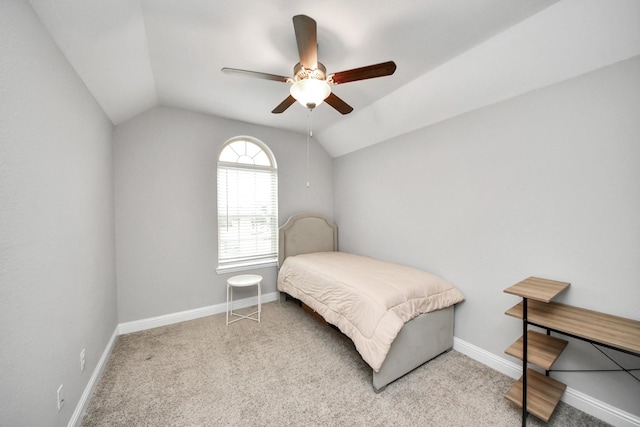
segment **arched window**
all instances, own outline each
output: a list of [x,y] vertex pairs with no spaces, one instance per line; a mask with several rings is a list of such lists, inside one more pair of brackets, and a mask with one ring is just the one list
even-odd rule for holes
[[226,142],[220,152],[217,165],[218,236],[218,270],[241,268],[265,264],[277,261],[278,241],[278,218],[277,169],[274,156],[265,144],[254,138],[244,136],[233,138]]

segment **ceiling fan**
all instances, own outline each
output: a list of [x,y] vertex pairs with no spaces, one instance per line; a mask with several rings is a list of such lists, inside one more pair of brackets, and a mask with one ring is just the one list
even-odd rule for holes
[[396,64],[392,61],[385,62],[335,73],[327,74],[325,66],[317,60],[317,28],[316,21],[305,15],[295,15],[293,19],[294,28],[300,60],[294,67],[293,77],[288,77],[265,73],[232,68],[222,68],[222,72],[229,74],[234,74],[286,83],[292,83],[289,96],[271,111],[275,114],[281,113],[297,101],[307,108],[312,109],[324,101],[342,114],[348,114],[354,109],[332,92],[330,86],[361,80],[392,75],[396,69]]

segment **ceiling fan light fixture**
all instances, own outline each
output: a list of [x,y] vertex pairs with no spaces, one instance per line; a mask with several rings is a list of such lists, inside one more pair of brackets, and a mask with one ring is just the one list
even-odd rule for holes
[[307,108],[312,109],[319,105],[328,97],[331,92],[330,86],[326,81],[312,78],[306,78],[294,82],[290,89],[291,96],[297,100],[301,104]]
[[307,109],[312,110],[326,100],[327,104],[343,115],[351,113],[353,108],[332,92],[329,86],[392,75],[396,69],[396,64],[392,61],[351,69],[327,75],[326,68],[317,58],[317,26],[316,21],[305,15],[295,15],[293,19],[294,29],[300,61],[294,67],[292,78],[267,73],[223,67],[222,72],[292,84],[289,95],[270,112],[274,114],[281,114],[297,101]]

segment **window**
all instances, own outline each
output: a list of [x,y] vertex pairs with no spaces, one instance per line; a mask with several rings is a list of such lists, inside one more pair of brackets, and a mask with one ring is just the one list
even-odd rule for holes
[[278,241],[278,231],[277,168],[273,155],[267,146],[254,138],[246,137],[237,137],[228,141],[223,147],[218,158],[217,171],[218,233],[218,270],[232,270],[271,263],[277,261]]

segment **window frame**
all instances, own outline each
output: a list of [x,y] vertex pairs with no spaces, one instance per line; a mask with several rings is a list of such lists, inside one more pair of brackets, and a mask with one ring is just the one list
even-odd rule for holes
[[[217,250],[217,267],[215,271],[219,274],[275,266],[277,265],[278,243],[278,171],[275,157],[270,149],[265,143],[254,137],[246,136],[237,136],[226,141],[221,148],[218,154],[216,166],[216,197],[217,207],[216,212]],[[221,229],[222,218],[229,218],[222,215],[221,210],[228,205],[229,198],[226,190],[221,192],[221,171],[236,171],[239,176],[247,172],[257,171],[256,177],[262,175],[264,182],[270,187],[269,191],[271,195],[268,208],[269,214],[262,216],[254,216],[258,218],[267,218],[267,222],[272,224],[268,232],[271,236],[270,245],[271,250],[260,254],[241,256],[229,259],[224,257],[223,244]],[[256,157],[263,152],[271,165],[257,164],[250,164],[246,148],[244,153],[239,153],[232,145],[238,141],[252,144],[259,149],[259,153],[252,157]],[[236,161],[229,161],[229,151],[224,152],[229,148],[237,155]],[[238,211],[230,216],[240,217],[241,215]],[[221,198],[227,195],[227,200],[221,204]],[[259,162],[264,164],[265,160],[261,155]],[[270,172],[269,176],[265,177],[264,172]],[[241,219],[237,218],[239,227]],[[219,160],[224,156],[227,160]],[[239,203],[236,208],[241,209]],[[240,235],[238,242],[242,240]],[[225,182],[229,182],[227,177]]]

